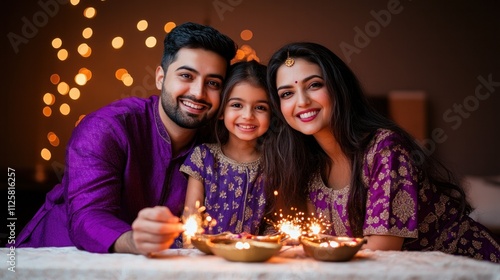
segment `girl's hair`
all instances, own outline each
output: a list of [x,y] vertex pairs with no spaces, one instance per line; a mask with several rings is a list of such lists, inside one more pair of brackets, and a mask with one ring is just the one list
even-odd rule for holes
[[383,128],[391,130],[401,135],[405,146],[410,149],[413,162],[420,167],[421,179],[426,179],[460,205],[462,212],[468,213],[472,210],[465,198],[465,194],[450,171],[437,160],[424,152],[411,136],[393,122],[380,114],[370,106],[355,75],[343,61],[327,48],[319,44],[307,42],[299,42],[286,45],[277,51],[270,59],[267,73],[272,111],[276,112],[275,125],[266,139],[265,152],[274,154],[274,157],[267,157],[265,167],[269,186],[274,186],[280,195],[276,198],[269,190],[268,197],[272,204],[268,211],[276,211],[276,206],[286,210],[295,207],[306,214],[307,187],[314,173],[320,171],[323,179],[327,178],[327,171],[332,164],[330,159],[312,136],[303,134],[291,128],[286,122],[280,110],[280,100],[277,92],[276,77],[278,68],[282,66],[288,57],[296,59],[300,58],[319,66],[332,103],[331,129],[343,152],[351,160],[352,174],[348,204],[349,222],[355,236],[361,236],[366,212],[367,186],[363,185],[362,174],[363,160],[369,144],[378,129]]
[[[229,73],[222,91],[221,103],[217,114],[214,119],[215,123],[215,138],[218,143],[222,145],[228,141],[229,137],[229,132],[225,126],[223,120],[219,120],[221,116],[223,116],[225,108],[229,100],[232,91],[236,85],[244,82],[263,89],[267,92],[268,86],[267,87],[266,73],[267,67],[254,60],[250,61],[237,62],[231,65],[229,69]],[[261,136],[262,139],[265,136]]]

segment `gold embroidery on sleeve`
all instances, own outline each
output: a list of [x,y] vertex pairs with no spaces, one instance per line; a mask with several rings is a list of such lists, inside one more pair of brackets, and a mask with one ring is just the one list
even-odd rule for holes
[[415,203],[411,196],[407,191],[401,190],[395,195],[394,200],[392,205],[394,214],[401,222],[405,223],[407,222],[409,218],[413,217],[415,213]]

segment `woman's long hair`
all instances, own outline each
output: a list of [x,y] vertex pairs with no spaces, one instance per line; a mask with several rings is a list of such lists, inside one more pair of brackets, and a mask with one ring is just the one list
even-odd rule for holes
[[436,185],[439,190],[447,194],[460,205],[463,212],[468,213],[472,210],[465,198],[465,194],[449,170],[438,161],[424,152],[412,137],[392,121],[383,116],[370,106],[356,77],[346,64],[330,50],[319,44],[307,42],[299,42],[285,45],[274,54],[269,61],[267,74],[272,110],[276,115],[265,146],[266,152],[275,155],[267,157],[265,166],[268,177],[268,184],[278,190],[279,196],[274,198],[272,193],[268,194],[272,203],[268,211],[276,211],[276,207],[297,207],[301,211],[306,212],[307,186],[314,173],[320,171],[323,179],[327,178],[327,172],[333,163],[312,136],[303,134],[290,128],[280,110],[280,100],[277,92],[276,79],[277,72],[288,57],[296,59],[300,58],[319,66],[332,103],[331,129],[343,152],[350,159],[352,171],[348,204],[349,222],[355,236],[361,236],[366,212],[367,186],[363,185],[362,174],[363,162],[367,147],[378,129],[383,128],[391,130],[401,135],[405,145],[411,152],[413,162],[421,168],[422,180],[426,179],[432,184]]

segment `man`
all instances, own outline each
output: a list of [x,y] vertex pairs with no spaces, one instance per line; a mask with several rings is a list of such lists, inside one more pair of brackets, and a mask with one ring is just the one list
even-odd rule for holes
[[156,70],[156,86],[161,92],[160,98],[155,95],[145,99],[133,97],[117,101],[86,116],[74,130],[67,147],[65,171],[62,182],[47,194],[46,202],[19,235],[17,247],[75,246],[80,249],[99,253],[113,252],[142,254],[146,255],[169,248],[183,246],[179,239],[173,243],[183,229],[178,217],[183,212],[187,180],[178,169],[196,142],[198,128],[203,127],[214,115],[219,107],[221,90],[230,61],[236,53],[236,45],[230,38],[210,27],[192,23],[185,23],[175,28],[165,37],[163,58]]

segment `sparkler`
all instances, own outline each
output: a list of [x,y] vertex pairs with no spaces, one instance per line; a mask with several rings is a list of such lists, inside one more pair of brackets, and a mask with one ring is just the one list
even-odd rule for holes
[[[205,212],[206,208],[205,206],[200,206],[200,202],[196,201],[195,207],[196,211],[183,219],[183,226],[184,230],[183,235],[183,239],[184,247],[187,248],[191,247],[191,238],[196,235],[201,234],[205,231],[205,228],[209,228],[209,230],[217,224],[216,220],[214,219]],[[184,212],[188,213],[188,207],[186,207]]]
[[320,214],[319,217],[314,217],[314,214],[311,214],[311,217],[305,217],[305,214],[302,212],[297,212],[297,208],[292,207],[291,211],[296,213],[293,215],[287,215],[285,218],[280,208],[280,214],[276,213],[274,215],[279,217],[279,221],[275,222],[269,219],[266,219],[278,232],[283,234],[285,239],[291,239],[286,243],[293,245],[299,244],[299,238],[302,236],[319,236],[319,234],[327,231],[330,227],[330,223],[324,220]]
[[320,213],[318,217],[314,217],[314,213],[311,213],[311,217],[308,217],[305,222],[304,221],[305,225],[306,232],[304,232],[304,235],[311,236],[318,236],[322,233],[328,232],[331,226],[331,223],[324,219],[323,218],[322,214]]

